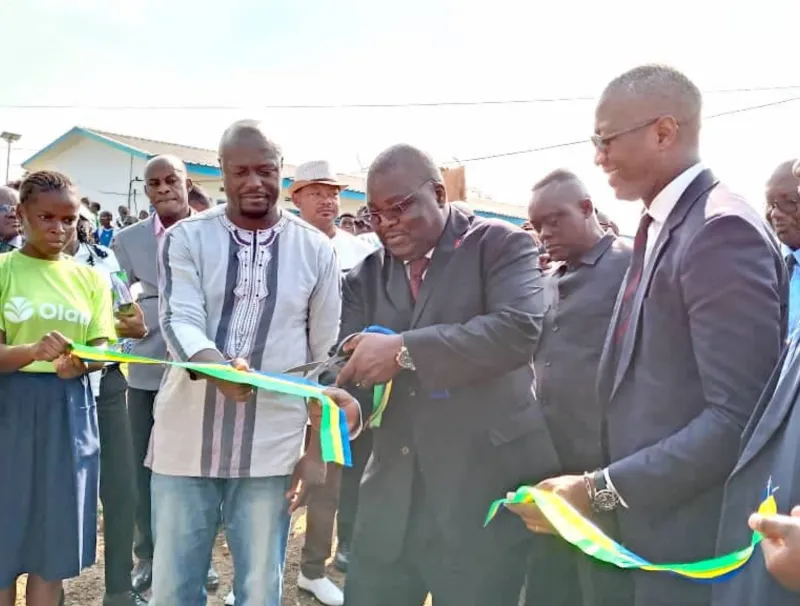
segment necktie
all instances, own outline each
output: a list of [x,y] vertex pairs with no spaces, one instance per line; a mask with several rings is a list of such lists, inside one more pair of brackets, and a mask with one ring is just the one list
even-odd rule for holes
[[795,256],[794,251],[785,257],[785,261],[790,281],[793,276],[793,273],[798,264],[798,262]]
[[642,273],[644,268],[648,229],[653,220],[649,213],[644,213],[641,218],[639,226],[634,241],[631,263],[624,286],[623,295],[615,333],[615,339],[617,343],[621,343],[628,326],[633,305],[633,301],[642,277]]
[[409,280],[412,296],[415,302],[416,301],[422,282],[424,275],[429,263],[429,259],[427,257],[423,257],[410,262],[409,263]]

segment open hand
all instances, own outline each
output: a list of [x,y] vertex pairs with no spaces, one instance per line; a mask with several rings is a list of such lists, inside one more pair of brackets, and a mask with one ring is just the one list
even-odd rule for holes
[[326,473],[327,469],[326,465],[320,458],[309,453],[305,453],[300,459],[294,469],[290,482],[290,486],[285,496],[290,503],[289,508],[289,513],[293,513],[298,508],[304,505],[306,501],[309,486],[314,485],[323,485],[326,480]]
[[62,379],[71,379],[84,375],[88,370],[86,364],[79,358],[70,354],[63,354],[56,358],[54,363],[57,376]]
[[766,517],[754,513],[749,520],[750,527],[765,536],[761,544],[767,570],[780,584],[791,591],[800,592],[800,506],[795,506],[792,510],[790,516],[780,515]]
[[61,356],[69,352],[70,341],[63,335],[57,331],[52,331],[46,335],[37,343],[30,346],[31,350],[31,356],[34,361],[43,361],[50,362]]

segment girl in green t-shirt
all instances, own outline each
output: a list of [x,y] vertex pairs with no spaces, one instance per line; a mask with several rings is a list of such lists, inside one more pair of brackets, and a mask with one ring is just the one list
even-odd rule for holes
[[19,574],[28,573],[27,598],[28,606],[51,606],[58,603],[62,580],[76,576],[95,561],[96,527],[99,463],[99,442],[95,404],[86,375],[100,366],[88,365],[69,353],[69,342],[102,345],[115,338],[111,294],[103,275],[61,254],[65,247],[75,236],[80,204],[71,181],[62,174],[44,171],[31,174],[21,184],[18,211],[27,239],[22,249],[0,256],[0,484],[0,606],[14,606],[16,581]]

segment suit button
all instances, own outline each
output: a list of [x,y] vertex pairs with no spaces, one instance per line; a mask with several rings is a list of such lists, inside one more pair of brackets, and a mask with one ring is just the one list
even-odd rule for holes
[[410,449],[407,447],[405,446],[401,448],[401,452],[403,456],[407,456],[410,452]]
[[549,361],[545,361],[545,367],[550,367],[551,365],[551,361],[547,360]]
[[559,330],[559,326],[556,324],[554,324],[552,328],[552,329],[553,332],[557,332]]
[[409,391],[409,395],[413,397],[416,396],[416,391],[414,389],[410,389]]

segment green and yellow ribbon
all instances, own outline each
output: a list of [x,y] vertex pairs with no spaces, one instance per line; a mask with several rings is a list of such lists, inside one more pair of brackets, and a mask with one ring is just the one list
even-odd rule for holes
[[199,373],[229,382],[249,385],[255,388],[305,398],[314,398],[322,403],[322,416],[320,432],[322,457],[325,462],[331,462],[350,467],[352,463],[346,415],[324,392],[323,386],[303,378],[252,370],[243,372],[225,364],[196,363],[158,360],[90,346],[73,343],[71,347],[72,353],[85,361],[127,364],[140,364],[172,366]]
[[[503,505],[534,503],[562,538],[589,556],[620,568],[669,573],[702,583],[722,582],[738,573],[750,560],[758,544],[763,538],[760,533],[754,532],[749,546],[734,552],[711,559],[688,563],[666,564],[654,564],[635,554],[610,538],[573,508],[569,503],[555,493],[524,485],[507,498],[496,501],[491,505],[485,524],[489,523]],[[764,499],[757,512],[768,517],[777,514],[777,504],[773,495],[774,491],[770,479],[765,492]]]

